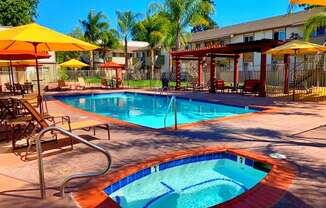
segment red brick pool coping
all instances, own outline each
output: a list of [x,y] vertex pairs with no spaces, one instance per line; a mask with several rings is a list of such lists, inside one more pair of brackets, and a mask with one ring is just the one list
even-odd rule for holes
[[[86,116],[90,118],[96,119],[104,122],[108,122],[114,124],[127,127],[140,128],[146,128],[154,130],[159,130],[163,129],[170,130],[174,130],[174,127],[163,128],[159,129],[155,129],[134,124],[107,116],[97,115],[99,114],[89,112],[69,105],[62,102],[56,99],[51,96],[52,98],[52,102],[53,102],[57,105],[71,112],[73,112]],[[245,118],[248,118],[257,115],[266,114],[274,112],[280,111],[280,108],[274,107],[266,107],[255,105],[249,105],[250,108],[254,108],[262,110],[260,111],[243,114],[227,117],[213,119],[185,124],[181,124],[177,125],[178,130],[179,129],[188,129],[194,127],[203,125],[216,123]],[[222,104],[224,103],[213,102],[209,102],[211,103]],[[81,94],[88,94],[92,92],[88,92],[86,93],[78,93]],[[147,94],[152,95],[149,93],[141,93],[143,94]],[[200,100],[204,102],[206,101],[204,100]],[[227,105],[229,104],[224,104]]]
[[106,175],[93,180],[80,192],[73,193],[73,197],[81,208],[91,208],[95,207],[99,208],[103,207],[118,208],[120,207],[109,197],[104,193],[104,189],[110,185],[120,180],[125,177],[144,169],[150,167],[169,161],[197,155],[222,152],[226,151],[241,156],[271,165],[272,168],[268,175],[255,186],[249,190],[235,198],[213,207],[216,208],[245,208],[272,207],[282,198],[293,181],[296,174],[296,168],[285,161],[277,160],[252,152],[245,150],[235,149],[227,147],[205,147],[190,150],[180,151],[164,154],[166,155],[156,158],[147,160],[138,164],[127,165]]

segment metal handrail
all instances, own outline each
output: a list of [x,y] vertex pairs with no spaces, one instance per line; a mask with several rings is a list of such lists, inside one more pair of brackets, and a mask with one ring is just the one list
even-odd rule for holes
[[172,96],[170,102],[168,106],[167,111],[164,117],[164,128],[166,128],[166,120],[171,108],[172,108],[172,104],[173,104],[174,110],[175,126],[175,130],[177,130],[177,106],[176,97],[174,96]]
[[112,161],[110,153],[108,152],[104,149],[78,136],[73,134],[70,132],[58,127],[52,126],[42,130],[37,137],[36,142],[36,146],[38,159],[39,177],[40,182],[41,198],[44,199],[46,198],[46,191],[44,174],[44,170],[42,154],[41,139],[44,135],[46,133],[51,131],[51,132],[55,131],[59,132],[64,135],[77,140],[86,145],[102,153],[106,156],[108,163],[106,168],[100,172],[96,173],[97,172],[93,172],[81,174],[77,174],[66,177],[60,186],[60,193],[63,198],[65,194],[64,191],[65,186],[68,182],[74,179],[80,178],[93,177],[100,176],[105,174],[110,170]]

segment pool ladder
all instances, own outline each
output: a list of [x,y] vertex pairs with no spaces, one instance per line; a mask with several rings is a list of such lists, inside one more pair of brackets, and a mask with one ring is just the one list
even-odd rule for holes
[[64,197],[65,193],[64,189],[67,183],[72,180],[77,179],[91,177],[95,177],[99,176],[104,175],[110,170],[112,161],[111,157],[108,151],[78,136],[73,134],[70,132],[58,127],[52,126],[45,129],[40,132],[36,139],[36,147],[38,160],[39,178],[40,183],[41,197],[42,199],[46,199],[46,190],[44,174],[44,170],[42,153],[41,138],[48,132],[59,132],[64,135],[76,140],[104,154],[107,159],[107,165],[105,169],[100,172],[92,172],[67,176],[63,181],[60,186],[60,191],[61,197]]
[[175,122],[174,129],[177,130],[177,101],[175,96],[172,96],[170,102],[168,106],[167,111],[164,117],[164,128],[166,128],[166,121],[169,113],[172,108],[173,108],[174,114],[174,120]]

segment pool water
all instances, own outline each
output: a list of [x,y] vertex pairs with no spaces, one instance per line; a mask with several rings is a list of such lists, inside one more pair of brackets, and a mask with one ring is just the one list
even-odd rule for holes
[[123,187],[112,193],[107,190],[103,190],[123,208],[204,208],[216,205],[231,199],[243,193],[254,186],[267,175],[267,173],[256,169],[250,166],[228,159],[213,160],[201,161],[168,168],[158,171],[153,166],[149,174]]
[[[139,125],[157,129],[161,128],[174,126],[174,112],[170,109],[168,112],[168,106],[172,97],[166,96],[162,96],[148,95],[136,93],[111,93],[109,94],[92,94],[84,95],[62,96],[57,96],[56,98],[65,103],[74,107],[78,108],[101,115],[111,117],[128,122]],[[258,111],[256,110],[242,107],[238,107],[187,99],[181,98],[177,98],[177,124],[184,124],[226,117],[253,112]],[[164,118],[167,113],[166,124],[164,124]]]

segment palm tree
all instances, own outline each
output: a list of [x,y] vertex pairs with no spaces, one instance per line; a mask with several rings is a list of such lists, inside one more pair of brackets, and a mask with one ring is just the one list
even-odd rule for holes
[[119,48],[121,45],[119,39],[119,35],[117,31],[113,29],[111,29],[104,32],[103,32],[100,43],[101,48],[103,52],[103,59],[105,60],[107,59],[107,55],[109,50],[113,50]]
[[[84,30],[84,38],[88,41],[92,43],[98,43],[104,31],[108,30],[108,23],[105,21],[107,18],[102,12],[94,13],[94,10],[90,10],[87,16],[87,20],[80,20],[80,22]],[[91,68],[94,68],[94,51],[91,51],[90,56],[90,60]]]
[[151,72],[150,79],[153,79],[154,72],[155,66],[155,49],[159,46],[157,45],[161,44],[166,34],[168,22],[164,17],[160,17],[158,14],[154,15],[150,15],[150,12],[148,12],[146,19],[136,24],[132,31],[132,35],[134,40],[143,41],[147,41],[149,44],[149,46],[151,54]]
[[205,0],[165,0],[163,4],[157,3],[152,4],[151,7],[158,9],[160,14],[168,19],[169,19],[169,35],[165,38],[165,42],[167,47],[172,47],[172,42],[175,49],[178,50],[182,44],[186,42],[187,37],[186,36],[186,31],[189,27],[199,25],[209,25],[209,20],[207,17],[214,13],[214,6],[211,1]]
[[326,27],[326,12],[322,12],[322,13],[315,15],[309,18],[305,23],[304,35],[304,39],[308,42],[313,32],[317,30],[320,27]]
[[124,44],[125,62],[125,69],[128,70],[128,41],[129,35],[130,35],[133,28],[136,24],[137,19],[141,16],[140,14],[129,11],[124,12],[116,11],[118,28],[120,33],[124,40]]
[[304,27],[304,39],[305,41],[309,41],[313,32],[314,32],[320,27],[326,27],[326,7],[319,6],[313,5],[303,4],[299,4],[291,3],[289,6],[288,13],[292,13],[295,7],[296,8],[298,6],[307,10],[315,8],[324,8],[324,11],[318,14],[311,17],[307,20],[306,21]]

